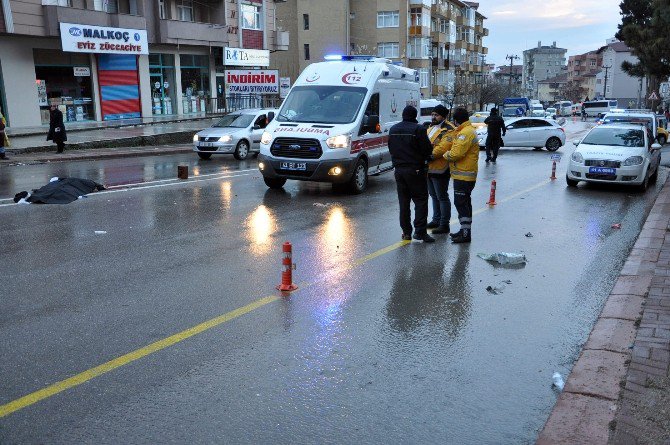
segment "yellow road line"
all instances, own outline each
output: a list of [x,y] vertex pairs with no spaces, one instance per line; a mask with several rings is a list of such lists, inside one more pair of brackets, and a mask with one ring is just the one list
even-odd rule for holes
[[12,413],[71,388],[82,384],[92,379],[166,348],[215,327],[253,311],[277,300],[281,297],[272,295],[255,301],[249,304],[197,325],[171,336],[155,342],[66,379],[48,386],[42,389],[0,406],[0,419]]
[[[102,375],[199,334],[239,317],[280,299],[280,297],[273,295],[255,301],[251,303],[204,322],[161,340],[155,342],[73,376],[50,385],[44,388],[0,406],[0,418],[4,417],[38,402],[51,397],[59,393],[82,384],[96,377]],[[349,270],[411,243],[411,241],[401,241],[378,250],[355,261],[343,270]],[[550,180],[546,180],[503,199],[498,203],[503,203],[548,184]],[[479,214],[489,209],[487,207],[476,210],[473,214]],[[311,283],[301,283],[300,288],[309,287]]]

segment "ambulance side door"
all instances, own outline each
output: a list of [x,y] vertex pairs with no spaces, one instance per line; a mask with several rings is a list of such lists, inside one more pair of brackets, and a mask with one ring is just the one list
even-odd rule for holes
[[367,152],[369,161],[368,170],[377,170],[382,158],[382,151],[386,148],[382,138],[382,133],[378,126],[372,125],[372,121],[376,118],[379,122],[380,98],[380,92],[374,92],[370,97],[362,118],[357,139],[364,142],[364,147]]

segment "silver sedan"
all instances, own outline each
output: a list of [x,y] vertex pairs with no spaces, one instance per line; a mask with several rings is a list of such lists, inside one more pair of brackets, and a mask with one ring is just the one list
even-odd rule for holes
[[193,139],[193,149],[201,159],[208,159],[214,154],[232,154],[237,160],[244,160],[252,153],[259,153],[261,136],[269,121],[268,113],[277,113],[277,109],[248,109],[229,113],[210,127],[198,132]]

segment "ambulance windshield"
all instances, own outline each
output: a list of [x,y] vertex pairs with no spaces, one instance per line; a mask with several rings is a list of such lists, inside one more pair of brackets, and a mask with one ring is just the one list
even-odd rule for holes
[[338,86],[312,86],[294,86],[282,106],[276,120],[282,122],[303,122],[329,124],[344,124],[354,122],[367,92],[367,88]]

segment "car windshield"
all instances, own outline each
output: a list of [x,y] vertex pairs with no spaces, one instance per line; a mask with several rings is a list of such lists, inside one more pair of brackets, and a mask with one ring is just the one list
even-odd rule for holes
[[644,132],[640,129],[629,129],[602,127],[596,127],[582,140],[581,144],[588,145],[603,145],[619,147],[644,147]]
[[555,113],[556,112],[556,108],[547,108],[546,111],[547,112],[551,113]]
[[338,86],[296,86],[291,90],[282,107],[276,119],[281,122],[304,122],[330,124],[341,124],[353,122],[356,117],[367,92],[367,88]]
[[503,116],[517,116],[517,113],[516,109],[504,109],[503,112]]
[[604,118],[603,123],[626,123],[641,124],[645,124],[650,131],[653,131],[653,119],[650,117],[637,116],[619,115],[609,115]]
[[469,118],[471,123],[484,123],[486,116],[480,115],[474,115]]
[[236,113],[226,115],[212,126],[218,128],[222,127],[245,128],[249,126],[252,122],[256,116],[249,114],[240,114]]

